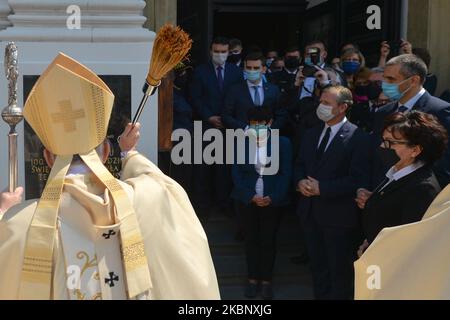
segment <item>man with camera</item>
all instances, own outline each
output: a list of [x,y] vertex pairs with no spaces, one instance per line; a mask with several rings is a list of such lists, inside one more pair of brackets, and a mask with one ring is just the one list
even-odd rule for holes
[[286,128],[287,134],[285,135],[293,139],[294,151],[298,150],[302,135],[307,129],[311,128],[320,123],[320,121],[317,117],[316,110],[319,103],[319,99],[322,89],[332,84],[342,84],[342,79],[338,72],[330,66],[326,64],[327,52],[325,44],[321,41],[313,41],[306,46],[305,51],[305,64],[299,67],[294,84],[292,88],[284,92],[281,99],[281,105],[285,105],[289,113],[289,121]]
[[300,95],[300,99],[306,97],[310,97],[314,94],[314,90],[316,85],[316,73],[320,73],[321,77],[318,83],[322,84],[320,80],[326,85],[328,85],[327,78],[320,72],[324,70],[326,66],[325,61],[327,57],[327,51],[323,42],[319,41],[315,41],[308,44],[305,49],[305,55],[304,64],[301,70],[299,77],[303,76],[303,84]]
[[309,43],[305,48],[305,55],[304,64],[301,70],[301,75],[298,77],[304,77],[301,90],[300,99],[313,96],[316,88],[326,86],[332,83],[345,85],[344,78],[341,74],[330,65],[326,64],[326,60],[328,55],[327,48],[323,41],[317,40]]

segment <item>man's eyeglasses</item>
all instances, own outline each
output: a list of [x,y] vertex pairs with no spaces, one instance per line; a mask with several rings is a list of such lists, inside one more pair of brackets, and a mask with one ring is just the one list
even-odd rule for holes
[[385,148],[390,149],[395,145],[408,145],[409,143],[408,141],[404,141],[392,140],[382,139],[382,144]]

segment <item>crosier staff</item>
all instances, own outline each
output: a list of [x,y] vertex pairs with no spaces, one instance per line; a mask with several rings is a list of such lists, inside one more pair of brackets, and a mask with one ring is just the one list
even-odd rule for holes
[[2,119],[10,126],[10,130],[8,136],[9,160],[9,192],[12,193],[15,191],[18,184],[18,167],[17,144],[18,133],[16,131],[16,127],[23,119],[23,114],[22,109],[17,104],[17,81],[19,73],[18,72],[18,51],[16,46],[13,42],[9,42],[5,49],[5,58],[4,60],[5,74],[8,81],[8,106],[2,110]]

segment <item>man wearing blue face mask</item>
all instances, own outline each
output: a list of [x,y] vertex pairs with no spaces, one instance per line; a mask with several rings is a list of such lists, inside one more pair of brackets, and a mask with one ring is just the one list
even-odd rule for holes
[[231,129],[245,129],[247,126],[247,113],[250,108],[255,107],[268,107],[274,115],[274,121],[272,125],[272,129],[281,129],[285,124],[287,115],[287,111],[279,105],[280,91],[276,86],[270,83],[263,83],[262,76],[265,69],[265,59],[263,55],[259,53],[251,53],[246,58],[244,64],[244,73],[247,80],[245,82],[234,85],[230,90],[225,99],[225,107],[222,116],[223,122],[226,128]]
[[[383,91],[386,96],[395,102],[389,104],[382,108],[375,114],[374,129],[372,140],[373,144],[373,151],[381,144],[381,132],[385,118],[390,115],[396,112],[400,112],[404,113],[414,111],[419,111],[436,116],[441,124],[450,132],[450,104],[429,94],[423,87],[425,81],[428,73],[427,66],[421,59],[414,55],[410,54],[406,54],[391,59],[386,65],[384,72]],[[445,154],[434,166],[434,172],[439,181],[441,187],[445,187],[450,181],[450,147]],[[384,178],[384,173],[389,169],[384,166],[378,157],[374,154],[373,177],[372,182],[373,186],[378,185]]]

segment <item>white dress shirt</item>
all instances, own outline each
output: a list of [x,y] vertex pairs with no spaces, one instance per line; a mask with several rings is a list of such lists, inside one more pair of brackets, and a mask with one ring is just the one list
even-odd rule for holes
[[283,69],[287,72],[287,73],[292,75],[296,75],[298,71],[298,69],[294,70],[296,71],[291,71],[286,68]]
[[253,102],[255,102],[255,87],[257,87],[259,93],[261,105],[263,105],[264,101],[264,94],[263,83],[262,78],[258,84],[254,84],[249,81],[247,81],[247,83],[251,97]]
[[255,155],[255,169],[259,176],[256,183],[255,188],[256,195],[263,197],[264,195],[264,184],[263,179],[264,169],[267,164],[267,144],[263,144],[258,146],[257,147]]
[[408,108],[408,112],[411,111],[417,102],[426,92],[426,91],[423,87],[422,90],[412,98],[404,104],[401,104],[399,101],[399,107],[404,106],[407,108]]
[[421,168],[426,164],[422,163],[424,162],[418,161],[398,171],[393,167],[386,173],[386,177],[390,180],[386,183],[380,191],[384,189],[393,182],[401,179],[409,175],[417,170]]
[[[331,132],[329,141],[325,149],[325,151],[326,151],[335,137],[342,127],[348,120],[345,116],[344,119],[339,123],[332,126],[331,125]],[[328,128],[330,128],[326,123],[325,126],[319,140],[319,142],[317,147],[318,149],[325,135]]]

